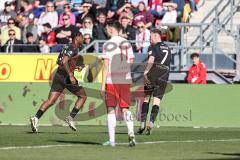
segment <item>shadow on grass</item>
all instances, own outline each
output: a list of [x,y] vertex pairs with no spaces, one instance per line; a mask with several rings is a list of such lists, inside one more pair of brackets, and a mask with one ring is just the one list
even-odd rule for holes
[[[207,154],[218,155],[226,156],[226,157],[220,158],[215,158],[201,159],[193,159],[196,160],[240,160],[240,153],[225,153],[211,152],[206,152]],[[232,156],[230,157],[227,156]]]
[[[114,134],[119,135],[125,135],[126,134],[127,135],[129,133],[125,132],[117,132]],[[97,132],[97,133],[104,134],[108,134],[108,132]],[[95,133],[96,135],[96,132],[94,132]]]
[[239,158],[229,158],[225,157],[227,158],[216,158],[202,159],[186,159],[189,160],[240,160]]
[[239,158],[240,160],[240,153],[224,153],[210,152],[206,152],[209,154],[223,155],[226,156],[235,156]]
[[54,141],[60,143],[74,144],[79,144],[92,145],[103,145],[100,143],[95,142],[91,142],[87,141],[89,142],[85,141],[69,141],[65,140],[67,141],[59,140]]

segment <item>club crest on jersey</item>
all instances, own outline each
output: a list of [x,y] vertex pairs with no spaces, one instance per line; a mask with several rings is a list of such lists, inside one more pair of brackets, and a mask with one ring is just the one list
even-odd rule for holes
[[149,51],[148,54],[151,55],[152,53],[152,51]]

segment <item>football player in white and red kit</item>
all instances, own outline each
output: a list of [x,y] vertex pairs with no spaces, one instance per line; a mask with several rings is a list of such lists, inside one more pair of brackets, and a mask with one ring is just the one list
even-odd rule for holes
[[115,138],[116,116],[116,107],[119,107],[123,114],[123,118],[126,123],[128,130],[129,142],[129,146],[135,146],[135,141],[133,119],[132,113],[130,112],[129,108],[131,100],[130,86],[132,82],[131,73],[131,65],[134,60],[134,56],[132,47],[130,43],[125,39],[119,36],[121,29],[120,24],[116,23],[112,23],[107,25],[107,33],[112,38],[104,43],[103,50],[103,54],[102,58],[104,59],[103,70],[103,75],[101,91],[102,95],[105,97],[105,101],[107,108],[107,116],[109,137],[109,141],[102,144],[104,145],[115,146]]

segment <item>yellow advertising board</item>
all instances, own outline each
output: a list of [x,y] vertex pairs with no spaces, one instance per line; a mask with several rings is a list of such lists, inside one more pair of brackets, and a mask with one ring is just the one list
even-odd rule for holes
[[[0,82],[47,82],[52,79],[52,75],[58,66],[56,63],[57,57],[57,55],[42,55],[38,54],[40,55],[0,55]],[[92,72],[95,76],[94,81],[97,81],[101,79],[100,74],[101,76],[99,66],[92,69]],[[98,59],[94,56],[84,56],[84,62],[89,64],[94,63]],[[87,73],[86,69],[81,72],[76,74],[78,78],[78,79],[83,81],[86,76],[81,74],[83,74]]]

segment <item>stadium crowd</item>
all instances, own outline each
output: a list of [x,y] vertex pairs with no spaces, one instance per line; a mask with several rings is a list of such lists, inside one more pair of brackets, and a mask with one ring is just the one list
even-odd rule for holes
[[[189,18],[194,15],[197,9],[196,6],[199,0],[134,0],[130,1],[126,0],[0,0],[0,24],[1,34],[0,38],[1,44],[1,52],[9,53],[18,52],[39,52],[43,53],[58,52],[61,50],[64,44],[71,43],[73,34],[79,32],[81,32],[84,38],[84,44],[86,45],[90,44],[93,40],[106,40],[109,38],[106,32],[106,27],[107,22],[118,21],[121,25],[123,29],[122,30],[121,36],[129,40],[135,41],[134,50],[139,53],[146,53],[149,46],[150,34],[150,30],[155,27],[161,28],[164,34],[162,39],[175,42],[179,41],[180,35],[180,28],[163,26],[160,24],[167,23],[176,23],[187,22]],[[96,48],[90,47],[86,52],[93,52]]]

